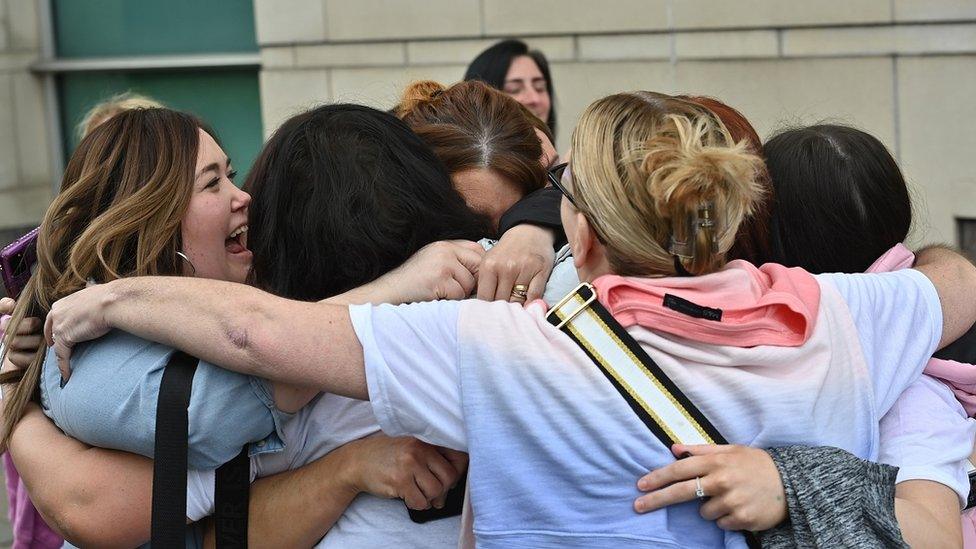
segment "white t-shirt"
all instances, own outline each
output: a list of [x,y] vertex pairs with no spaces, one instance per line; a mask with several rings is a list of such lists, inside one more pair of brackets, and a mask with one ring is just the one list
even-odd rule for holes
[[[251,461],[252,479],[271,475],[303,466],[350,442],[378,433],[380,429],[369,403],[330,394],[321,394],[283,426],[283,438],[286,442],[285,449],[278,453],[257,455]],[[402,501],[377,497],[369,494],[359,494],[318,544],[317,548],[369,549],[377,547],[431,547],[452,548],[457,546],[460,524],[460,517],[451,517],[420,524],[412,522]],[[188,515],[191,520],[198,520],[213,513],[214,501],[214,472],[210,471],[193,471],[188,477]]]
[[[412,435],[429,442],[461,450],[482,444],[482,463],[473,451],[469,481],[476,515],[475,530],[480,545],[503,548],[515,541],[544,546],[630,543],[641,529],[657,544],[678,546],[670,529],[693,530],[691,544],[741,546],[742,538],[710,528],[697,516],[697,504],[676,506],[630,523],[633,499],[639,495],[633,484],[640,475],[673,459],[663,448],[650,452],[646,429],[579,350],[560,347],[548,324],[501,304],[439,302],[402,307],[351,307],[352,323],[363,346],[370,396],[376,417],[388,435]],[[941,307],[931,282],[916,270],[876,275],[828,275],[819,277],[824,300],[842,300],[846,307],[840,314],[822,308],[816,324],[834,334],[809,341],[810,349],[835,363],[861,363],[857,368],[810,366],[804,369],[768,359],[783,352],[782,348],[705,347],[636,327],[628,330],[730,441],[762,447],[794,443],[828,444],[844,448],[867,460],[878,458],[878,423],[904,389],[916,380],[941,337]],[[486,483],[497,501],[478,500],[476,468],[493,471]],[[490,372],[488,385],[465,389],[473,371]],[[481,333],[472,332],[471,317],[498,319],[480,323]],[[722,369],[714,364],[729,361],[757,365]],[[491,363],[466,363],[462,357],[487,358]],[[558,525],[544,534],[539,522]],[[470,431],[473,407],[481,413]],[[557,372],[542,372],[539,365],[548,363]],[[541,485],[531,488],[528,479],[540,479]],[[852,331],[844,346],[843,329]]]
[[970,488],[967,473],[967,459],[973,450],[973,444],[976,437],[976,420],[968,418],[964,410],[949,388],[941,382],[924,374],[904,391],[881,421],[880,426],[881,449],[878,461],[899,467],[897,483],[909,480],[928,480],[938,482],[952,488],[958,495],[961,508],[965,507]]
[[[348,443],[381,432],[369,403],[330,394],[321,394],[296,414],[282,429],[282,438],[286,443],[285,449],[276,453],[262,454],[252,458],[251,479],[268,476],[305,465]],[[321,548],[349,548],[400,547],[453,548],[457,546],[460,527],[460,517],[451,517],[420,524],[412,522],[402,501],[381,498],[368,494],[359,494],[316,547]],[[188,518],[198,520],[213,513],[214,503],[214,471],[191,471],[188,476]],[[557,254],[553,269],[546,287],[544,300],[554,302],[566,295],[579,283],[568,246],[564,246]],[[489,250],[495,243],[486,239],[478,243]]]

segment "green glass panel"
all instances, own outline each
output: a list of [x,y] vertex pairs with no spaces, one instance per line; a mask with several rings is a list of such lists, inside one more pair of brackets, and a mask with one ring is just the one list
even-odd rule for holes
[[54,22],[58,56],[65,58],[201,53],[212,52],[255,52],[259,49],[256,43],[252,2],[248,0],[53,0]]
[[65,157],[69,156],[79,140],[76,128],[91,107],[115,94],[130,91],[151,97],[172,108],[194,113],[214,129],[225,151],[230,157],[239,173],[237,184],[242,183],[251,164],[261,147],[263,138],[257,73],[253,70],[207,70],[116,73],[68,73],[61,75],[59,88]]

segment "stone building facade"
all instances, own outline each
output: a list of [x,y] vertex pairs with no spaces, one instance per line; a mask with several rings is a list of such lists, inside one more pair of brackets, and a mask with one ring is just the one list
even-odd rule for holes
[[[343,101],[390,107],[405,83],[423,77],[451,83],[461,77],[467,63],[481,50],[500,38],[519,37],[546,53],[551,61],[559,123],[558,147],[565,151],[575,119],[589,102],[611,92],[634,89],[713,95],[740,109],[766,138],[785,126],[822,121],[851,123],[878,136],[899,159],[913,187],[918,215],[913,240],[957,242],[976,215],[976,174],[971,159],[976,149],[976,1],[963,0],[601,0],[254,0],[255,25],[260,54],[260,97],[265,136],[292,113],[317,103]],[[36,0],[0,0],[0,228],[35,223],[47,201],[54,176],[45,126],[42,78],[30,70],[43,49],[35,32],[29,30],[43,11]]]

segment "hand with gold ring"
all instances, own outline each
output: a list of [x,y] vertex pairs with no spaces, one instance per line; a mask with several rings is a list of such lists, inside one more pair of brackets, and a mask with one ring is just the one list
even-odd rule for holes
[[555,237],[552,229],[525,224],[509,229],[495,246],[487,251],[478,271],[478,283],[477,298],[489,301],[501,300],[524,303],[541,298],[553,266],[555,255],[553,244]]
[[700,515],[707,520],[715,521],[720,528],[727,530],[761,531],[774,527],[787,518],[786,498],[779,472],[768,453],[763,450],[739,445],[676,445],[671,449],[676,456],[688,456],[651,472],[638,480],[638,489],[646,493],[636,500],[634,505],[636,512],[645,513],[683,502],[700,500]]
[[527,297],[528,286],[521,284],[516,284],[513,288],[510,299],[510,301],[514,302],[523,303],[526,301]]

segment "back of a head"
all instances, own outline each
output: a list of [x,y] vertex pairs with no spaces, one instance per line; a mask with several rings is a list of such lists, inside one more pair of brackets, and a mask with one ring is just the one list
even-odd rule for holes
[[[514,59],[521,56],[531,57],[546,80],[547,88],[551,101],[555,105],[555,93],[548,61],[544,54],[537,50],[530,50],[524,41],[513,39],[507,39],[496,43],[480,53],[470,64],[467,68],[463,78],[464,81],[481,81],[498,90],[504,89],[505,78]],[[552,108],[545,123],[552,133],[556,133],[556,117],[555,108]]]
[[[200,121],[190,115],[167,109],[136,109],[119,113],[98,126],[81,141],[68,162],[60,191],[49,207],[41,224],[37,242],[37,268],[17,302],[8,334],[11,338],[23,318],[45,315],[55,301],[84,287],[89,279],[103,283],[120,277],[179,274],[182,266],[176,254],[181,248],[181,224],[192,194],[200,129],[207,131]],[[41,346],[28,369],[10,373],[24,376],[13,391],[5,390],[3,432],[9,434],[37,386],[46,347]]]
[[534,130],[538,129],[552,139],[549,129],[523,106],[505,94],[477,81],[462,82],[446,88],[433,81],[419,81],[408,86],[395,112],[415,133],[429,145],[451,175],[469,169],[487,168],[496,171],[528,193],[545,185],[545,168],[539,163],[543,148]]
[[368,107],[342,104],[322,106],[295,116],[283,123],[268,141],[251,169],[245,188],[252,194],[248,244],[254,255],[252,277],[257,286],[279,295],[300,300],[318,300],[360,286],[395,268],[424,245],[439,240],[459,238],[476,240],[486,234],[486,222],[468,209],[435,155],[405,124],[392,115]]
[[[744,219],[728,255],[729,259],[743,259],[758,265],[772,261],[772,250],[769,233],[769,204],[772,193],[772,187],[767,169],[762,164],[757,171],[757,181],[763,188],[765,199],[756,204],[752,214]],[[736,143],[745,141],[750,151],[759,156],[763,157],[763,145],[758,133],[741,112],[715,98],[704,96],[686,96],[680,95],[676,97],[705,107],[717,116],[725,126]]]
[[769,140],[765,146],[768,167],[774,188],[775,198],[771,221],[771,228],[777,262],[790,266],[799,266],[811,272],[862,272],[891,247],[905,240],[911,227],[911,201],[905,180],[892,156],[878,139],[858,129],[836,125],[817,125],[783,132]]
[[78,138],[83,138],[96,127],[115,115],[126,110],[136,109],[165,108],[163,104],[149,97],[132,92],[123,92],[93,106],[82,119],[77,128]]
[[574,197],[605,247],[611,270],[623,276],[642,276],[710,273],[722,267],[742,220],[753,211],[763,192],[755,176],[762,163],[745,142],[736,143],[717,117],[699,105],[654,92],[633,92],[613,95],[594,102],[584,112],[573,136],[571,166]]

